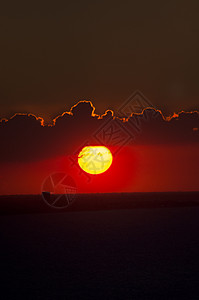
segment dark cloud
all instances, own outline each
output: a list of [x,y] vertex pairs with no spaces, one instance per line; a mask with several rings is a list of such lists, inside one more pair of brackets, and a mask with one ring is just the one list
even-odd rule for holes
[[188,144],[199,143],[199,112],[181,112],[166,119],[160,111],[150,108],[144,109],[142,113],[132,115],[125,119],[121,117],[115,117],[113,112],[109,110],[105,112],[105,114],[101,116],[95,114],[95,109],[91,102],[87,101],[81,101],[71,108],[70,112],[66,112],[59,116],[54,120],[53,125],[44,125],[44,120],[33,115],[17,114],[8,120],[1,120],[0,125],[0,139],[1,143],[0,152],[0,162],[19,162],[36,161],[56,157],[62,155],[72,155],[82,146],[86,143],[95,144],[100,144],[115,145],[115,147],[119,147],[125,144]]

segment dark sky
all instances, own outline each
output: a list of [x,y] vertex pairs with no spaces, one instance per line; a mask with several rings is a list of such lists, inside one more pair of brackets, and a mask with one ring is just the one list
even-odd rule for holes
[[31,112],[48,119],[68,109],[79,100],[85,99],[93,101],[97,113],[101,113],[108,108],[116,110],[135,90],[139,90],[157,107],[167,114],[175,111],[199,109],[199,89],[198,85],[199,71],[199,20],[198,16],[199,6],[198,0],[146,1],[95,1],[91,0],[77,1],[21,1],[10,0],[1,2],[0,7],[0,46],[1,50],[0,79],[0,117],[10,116],[15,112]]

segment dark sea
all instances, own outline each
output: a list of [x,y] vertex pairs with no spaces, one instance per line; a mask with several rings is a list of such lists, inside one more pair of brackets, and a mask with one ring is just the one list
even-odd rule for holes
[[199,299],[199,207],[180,207],[178,208],[164,208],[73,212],[38,214],[8,215],[0,216],[0,258],[1,282],[0,299],[7,299],[119,299]]

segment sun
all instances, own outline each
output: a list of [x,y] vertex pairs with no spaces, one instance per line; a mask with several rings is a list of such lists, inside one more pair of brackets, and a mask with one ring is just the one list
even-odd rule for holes
[[82,169],[86,172],[90,174],[100,174],[108,170],[112,163],[113,158],[110,150],[104,146],[85,146],[80,152],[78,156],[78,163],[81,168]]

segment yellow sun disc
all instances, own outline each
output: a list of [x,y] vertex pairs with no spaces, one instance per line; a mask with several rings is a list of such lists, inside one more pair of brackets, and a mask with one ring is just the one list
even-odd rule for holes
[[111,153],[109,149],[104,146],[85,146],[81,151],[78,156],[78,162],[80,167],[86,172],[90,174],[99,174],[104,172],[111,166],[113,158]]

